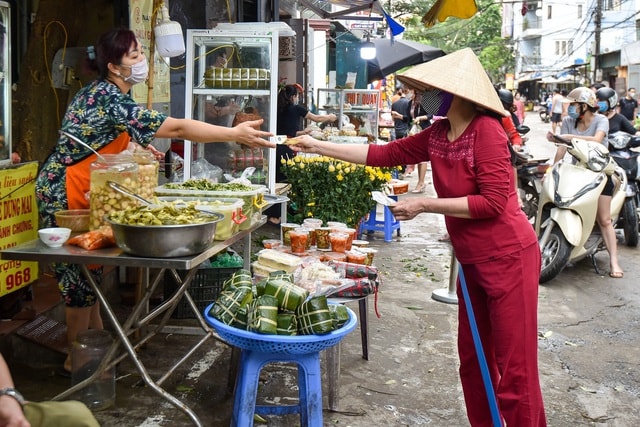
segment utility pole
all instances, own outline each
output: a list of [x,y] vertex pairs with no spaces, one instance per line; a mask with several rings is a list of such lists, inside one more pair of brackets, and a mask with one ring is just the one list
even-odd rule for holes
[[600,57],[600,48],[602,25],[602,16],[603,0],[596,0],[595,18],[594,19],[595,26],[594,39],[595,37],[594,56],[593,78],[592,82],[595,83],[597,79],[598,73],[600,69],[601,60]]

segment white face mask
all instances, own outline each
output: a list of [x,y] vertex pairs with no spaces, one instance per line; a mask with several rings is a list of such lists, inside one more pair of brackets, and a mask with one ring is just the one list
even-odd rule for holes
[[135,85],[136,84],[146,81],[148,74],[149,69],[147,60],[145,59],[134,64],[130,66],[121,64],[122,67],[126,67],[131,69],[131,73],[129,76],[123,77],[124,81]]

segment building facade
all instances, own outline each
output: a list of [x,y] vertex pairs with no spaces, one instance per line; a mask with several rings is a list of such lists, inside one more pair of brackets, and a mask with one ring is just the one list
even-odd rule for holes
[[623,58],[624,52],[638,40],[638,13],[640,9],[640,0],[533,0],[529,1],[503,2],[503,36],[512,38],[515,52],[515,77],[516,87],[531,99],[542,99],[554,88],[572,88],[579,85],[587,85],[593,82],[605,82],[622,93],[630,86],[640,86],[640,72],[634,71],[640,62],[631,57]]

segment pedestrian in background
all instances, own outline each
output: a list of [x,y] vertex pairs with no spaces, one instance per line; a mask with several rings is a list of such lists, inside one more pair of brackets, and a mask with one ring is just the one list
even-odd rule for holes
[[[373,166],[390,167],[417,161],[430,161],[436,197],[413,197],[401,199],[389,208],[398,220],[410,220],[422,213],[435,213],[444,215],[451,242],[464,274],[501,417],[508,426],[544,427],[546,420],[539,380],[537,354],[538,350],[537,307],[541,257],[535,232],[518,204],[506,135],[499,119],[505,115],[504,108],[482,65],[471,49],[467,48],[411,68],[396,77],[405,84],[425,91],[429,96],[427,112],[435,116],[447,116],[419,133],[386,145],[336,144],[305,136],[293,149]],[[460,362],[459,371],[469,420],[472,427],[492,425],[492,417],[471,330],[465,301],[458,281],[458,350]]]
[[515,109],[515,113],[519,121],[520,125],[524,124],[525,116],[525,104],[523,99],[520,93],[516,91],[514,103]]
[[563,102],[562,102],[564,98],[560,92],[560,90],[556,88],[553,91],[551,110],[551,116],[552,132],[555,134],[557,131],[557,127],[562,121],[563,106]]
[[618,109],[618,113],[622,114],[626,118],[633,123],[634,123],[636,117],[638,112],[638,103],[635,98],[636,92],[635,88],[632,87],[627,90],[625,97],[619,100]]
[[[334,114],[322,115],[315,114],[299,103],[300,95],[303,91],[301,84],[289,84],[281,88],[278,94],[277,107],[277,134],[293,138],[308,133],[303,128],[303,118],[318,123],[327,123],[336,121],[338,117]],[[295,153],[285,144],[278,144],[276,148],[276,182],[281,183],[286,182],[286,176],[282,169],[282,160],[294,157]],[[267,209],[265,213],[268,217],[269,222],[275,225],[280,224],[280,207],[276,205]]]
[[[415,134],[427,128],[431,123],[432,116],[427,113],[421,103],[423,95],[423,91],[414,89],[414,96],[411,102],[411,107],[412,125],[409,134]],[[421,162],[417,164],[418,180],[415,188],[410,192],[415,193],[424,193],[426,190],[426,175],[428,166],[428,162]]]
[[[394,120],[394,127],[395,139],[401,139],[407,136],[409,130],[412,117],[411,116],[411,100],[407,97],[408,89],[399,89],[399,98],[391,105],[391,114]],[[403,176],[408,176],[414,171],[414,163],[410,163],[408,164],[402,165],[403,169]],[[413,91],[410,92],[413,96]]]

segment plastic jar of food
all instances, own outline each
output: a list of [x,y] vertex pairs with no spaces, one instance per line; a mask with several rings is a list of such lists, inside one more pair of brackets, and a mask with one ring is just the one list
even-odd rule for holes
[[349,234],[345,232],[330,232],[329,237],[331,246],[331,250],[334,252],[345,253],[347,249],[347,245],[349,237]]
[[292,253],[304,253],[307,248],[307,244],[309,237],[309,231],[301,227],[298,227],[288,232],[290,243]]
[[90,229],[94,230],[106,224],[104,217],[113,210],[120,211],[132,206],[137,206],[138,202],[107,185],[109,181],[113,181],[123,186],[137,194],[139,186],[138,175],[138,165],[131,154],[120,154],[104,154],[90,165]]

